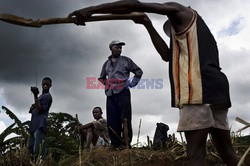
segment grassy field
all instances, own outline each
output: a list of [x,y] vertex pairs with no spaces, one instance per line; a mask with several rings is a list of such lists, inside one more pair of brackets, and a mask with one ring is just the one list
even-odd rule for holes
[[[56,165],[67,166],[79,166],[80,164],[84,166],[187,166],[189,165],[185,151],[186,149],[186,142],[180,142],[175,139],[168,142],[166,148],[158,150],[154,150],[148,147],[144,147],[128,149],[120,150],[113,149],[106,147],[102,147],[90,150],[91,151],[81,150],[81,159],[79,155],[65,156],[62,157],[59,162],[55,163],[51,153],[47,157],[44,161],[40,160],[36,161],[32,161],[31,156],[30,156],[26,147],[23,147],[18,149],[14,149],[5,154],[1,154],[0,159],[0,165],[9,166],[52,166]],[[232,140],[234,147],[239,157],[241,158],[250,146],[250,136],[238,137],[234,136]],[[224,164],[220,159],[213,145],[209,139],[207,142],[207,149],[206,164],[209,166],[223,166]],[[244,159],[244,164],[240,165],[250,165],[250,151]]]

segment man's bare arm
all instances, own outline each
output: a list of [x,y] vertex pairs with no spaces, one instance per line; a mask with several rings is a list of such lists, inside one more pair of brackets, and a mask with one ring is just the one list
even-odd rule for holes
[[69,18],[75,16],[76,18],[76,22],[74,22],[78,25],[85,25],[85,20],[93,14],[125,14],[133,12],[141,12],[154,13],[168,16],[169,19],[176,32],[179,32],[186,28],[190,23],[192,19],[193,13],[190,8],[184,6],[180,4],[175,2],[157,3],[146,3],[133,0],[121,0],[123,1],[118,1],[110,3],[105,3],[100,5],[92,6],[78,10],[75,11],[69,14]]
[[42,108],[40,102],[38,98],[39,91],[37,87],[31,87],[31,90],[34,96],[34,102],[35,100],[34,105],[37,109],[39,111],[37,112],[42,112]]
[[102,14],[108,13],[123,14],[134,12],[143,12],[154,13],[158,14],[167,15],[172,13],[177,12],[180,10],[181,5],[177,3],[172,2],[164,3],[146,3],[133,0],[124,0],[115,2],[111,3],[108,3],[90,7],[88,9],[92,15],[97,13]]
[[79,126],[79,128],[77,125],[75,129],[80,131],[83,130],[91,128],[95,127],[93,126],[95,125],[91,122],[89,123],[88,123],[84,125]]
[[177,3],[171,2],[160,4],[162,3],[145,3],[133,0],[121,0],[123,1],[118,1],[110,3],[105,3],[100,5],[94,6],[92,6],[78,10],[75,11],[69,14],[69,17],[75,16],[77,19],[77,24],[84,24],[84,20],[89,17],[93,14],[108,14],[106,13],[115,14],[125,14],[133,12],[144,12],[160,14],[164,15],[173,16],[180,11],[187,8]]
[[165,42],[153,26],[151,21],[150,20],[147,16],[146,14],[145,17],[145,18],[141,20],[134,20],[135,23],[139,24],[143,24],[147,30],[150,36],[152,42],[155,48],[160,55],[161,57],[164,61],[168,61],[169,51],[169,49],[166,43]]

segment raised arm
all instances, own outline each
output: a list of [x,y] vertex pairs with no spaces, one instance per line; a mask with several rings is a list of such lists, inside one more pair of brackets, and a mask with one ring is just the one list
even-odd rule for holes
[[[110,3],[105,3],[100,5],[94,6],[92,6],[78,10],[75,11],[69,14],[69,18],[75,16],[77,20],[76,24],[80,25],[84,25],[84,21],[89,17],[94,14],[125,14],[133,12],[143,12],[154,13],[168,16],[170,20],[174,20],[174,22],[183,23],[183,20],[186,20],[186,13],[188,13],[188,8],[180,4],[174,2],[160,3],[145,3],[134,0],[121,0],[123,1],[118,1]],[[179,20],[181,19],[182,21]]]
[[152,42],[155,48],[160,55],[161,57],[164,61],[168,61],[169,51],[170,51],[169,48],[165,42],[153,26],[151,20],[145,15],[144,19],[139,19],[133,20],[135,23],[144,25],[148,32],[150,36]]
[[173,3],[167,3],[163,4],[157,3],[146,3],[140,2],[136,0],[123,0],[114,2],[108,3],[106,3],[94,6],[87,7],[79,10],[77,10],[70,14],[69,16],[73,16],[74,14],[77,18],[78,14],[82,15],[86,15],[89,16],[93,14],[108,14],[106,13],[115,14],[125,14],[133,12],[144,12],[155,13],[165,15],[172,12],[177,12],[179,9],[179,5],[181,4]]
[[37,87],[31,87],[31,90],[34,96],[34,102],[35,100],[34,106],[37,108],[38,112],[42,112],[42,108],[40,102],[38,98],[39,91]]
[[167,15],[174,12],[178,12],[180,7],[179,4],[171,2],[167,3],[147,3],[141,2],[134,0],[124,0],[115,2],[111,3],[108,3],[90,7],[88,8],[91,14],[95,14],[97,13],[101,14],[110,13],[123,14],[133,12],[144,12],[161,14],[163,15]]

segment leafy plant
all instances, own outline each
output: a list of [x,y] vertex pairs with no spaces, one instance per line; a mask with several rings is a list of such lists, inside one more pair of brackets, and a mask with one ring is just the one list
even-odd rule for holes
[[65,113],[53,113],[53,112],[49,114],[48,121],[48,129],[47,133],[48,137],[46,139],[46,143],[48,148],[48,152],[52,154],[52,156],[56,162],[58,162],[64,158],[65,156],[76,155],[78,151],[78,148],[79,142],[74,134],[74,128],[77,123],[78,123],[76,118],[75,118],[69,114]]
[[3,131],[0,135],[0,151],[1,153],[5,152],[9,144],[9,140],[5,140],[7,136],[11,134],[12,132],[13,134],[13,126],[16,124],[14,123],[12,124]]
[[2,106],[2,109],[6,112],[7,116],[8,114],[10,118],[13,119],[18,126],[21,130],[21,134],[24,139],[27,140],[28,139],[28,135],[27,132],[24,127],[23,124],[14,113],[7,108],[8,107]]
[[[2,154],[7,152],[8,150],[25,145],[27,142],[28,137],[27,128],[27,122],[23,123],[22,123],[14,113],[6,107],[4,106],[2,106],[2,108],[10,118],[14,120],[15,122],[5,129],[0,135],[0,151]],[[16,134],[17,136],[12,137],[8,139],[6,138],[12,134]],[[17,123],[17,127],[13,127],[16,125]]]

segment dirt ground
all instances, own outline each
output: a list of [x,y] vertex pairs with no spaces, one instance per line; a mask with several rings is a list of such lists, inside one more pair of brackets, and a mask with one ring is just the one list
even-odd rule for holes
[[[82,151],[82,164],[80,165],[87,166],[189,166],[189,164],[185,153],[176,156],[170,151],[163,150],[155,151],[151,149],[141,148],[135,148],[127,150],[116,150],[108,148],[101,148],[88,151]],[[206,164],[209,166],[224,166],[224,165],[220,158],[215,154],[208,153],[206,159]],[[64,163],[66,165],[79,166],[79,157],[75,157],[70,159]],[[247,159],[247,163],[250,164],[250,153]]]
[[[135,148],[129,149],[119,150],[106,147],[101,147],[87,151],[85,150],[81,151],[81,165],[86,166],[189,166],[189,164],[186,153],[186,142],[171,141],[162,149],[158,150],[154,150],[148,147]],[[206,148],[206,166],[226,166],[221,160],[215,148],[210,140],[208,140]],[[241,137],[236,142],[234,138],[234,148],[240,159],[243,155],[246,152],[250,145],[250,136],[248,137]],[[71,165],[72,166],[80,166],[80,160],[79,155],[75,157],[71,156],[65,159],[60,165],[65,166]],[[250,166],[250,151],[246,157],[244,161],[246,166]]]
[[[100,149],[96,149],[89,151],[83,151],[82,154],[82,165],[87,166],[162,166],[171,165],[186,166],[188,165],[186,161],[185,156],[182,161],[174,162],[174,159],[163,151],[157,151],[146,149],[139,149],[119,150],[119,151],[114,149],[106,148],[98,148]],[[79,166],[79,158],[75,158],[75,163],[71,166]]]

